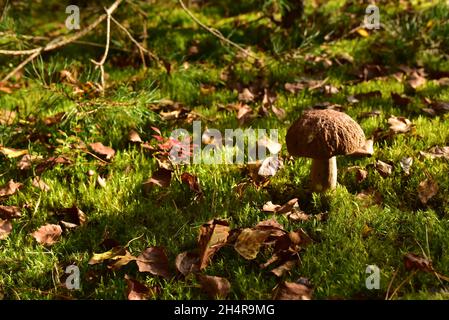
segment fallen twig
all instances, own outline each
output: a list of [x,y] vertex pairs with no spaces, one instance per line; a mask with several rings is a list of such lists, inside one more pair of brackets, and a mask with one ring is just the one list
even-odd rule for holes
[[102,59],[98,62],[92,59],[91,60],[96,66],[100,68],[101,76],[101,89],[104,94],[105,86],[105,79],[104,64],[107,58],[108,52],[109,52],[110,38],[110,28],[111,16],[112,12],[110,9],[106,9],[107,19],[107,28],[106,41],[105,50]]
[[[26,59],[18,66],[4,78],[0,82],[5,82],[11,78],[16,72],[20,70],[28,63],[38,56],[40,53],[54,50],[58,48],[62,47],[79,39],[87,34],[95,28],[104,20],[108,17],[108,13],[107,13],[100,16],[91,24],[84,29],[70,36],[59,39],[57,38],[47,43],[47,45],[27,50],[0,50],[0,54],[11,55],[31,55]],[[107,10],[111,15],[117,8],[123,0],[116,0]]]
[[253,58],[254,59],[259,60],[259,58],[253,54],[247,49],[246,49],[234,42],[223,36],[218,30],[211,28],[204,24],[197,18],[195,16],[186,6],[182,0],[178,0],[184,11],[200,26],[218,38],[241,51],[246,55]]

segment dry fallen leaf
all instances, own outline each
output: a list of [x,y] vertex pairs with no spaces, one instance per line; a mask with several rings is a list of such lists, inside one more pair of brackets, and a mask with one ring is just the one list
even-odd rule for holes
[[199,266],[200,260],[198,254],[190,252],[183,252],[179,254],[178,254],[175,261],[175,264],[178,271],[185,276],[186,276],[191,273],[195,273],[199,272]]
[[411,253],[407,253],[404,257],[404,264],[406,269],[409,270],[418,270],[426,272],[433,272],[434,270],[431,261],[425,258],[415,254]]
[[125,278],[127,283],[127,296],[128,300],[148,300],[154,297],[158,294],[159,289],[160,288],[156,287],[149,288],[143,284],[125,274]]
[[360,200],[362,203],[364,207],[369,207],[374,205],[378,205],[382,204],[383,201],[382,196],[377,190],[373,189],[368,189],[362,191],[356,195],[356,198]]
[[357,168],[356,171],[356,179],[358,183],[360,183],[364,181],[367,177],[368,175],[368,171],[363,169]]
[[426,80],[425,75],[423,70],[414,70],[408,75],[407,80],[407,82],[410,86],[411,88],[416,89],[426,83]]
[[21,216],[21,211],[19,207],[15,206],[8,206],[0,205],[0,219],[9,219],[20,218]]
[[128,139],[130,142],[137,143],[141,143],[143,142],[138,133],[138,132],[132,129],[131,129],[128,134]]
[[201,285],[202,290],[206,292],[210,298],[215,298],[224,299],[230,292],[231,287],[230,282],[226,279],[221,277],[204,275],[198,275],[198,279]]
[[204,224],[200,227],[200,233],[198,241],[200,250],[200,265],[199,263],[200,270],[203,270],[209,263],[213,255],[222,247],[226,244],[229,234],[230,230],[228,222],[221,220],[215,219]]
[[276,291],[274,298],[276,300],[311,300],[312,296],[313,290],[307,286],[301,283],[291,282],[284,282],[279,285]]
[[408,119],[404,117],[400,117],[392,116],[388,119],[389,128],[391,132],[396,133],[406,133],[410,131],[411,130],[413,126],[412,122]]
[[107,159],[105,160],[109,160],[113,158],[115,154],[115,150],[110,147],[106,146],[105,146],[100,142],[95,142],[97,143],[93,143],[89,144],[90,148],[96,153],[99,155],[103,156]]
[[393,101],[396,106],[404,107],[411,103],[412,100],[406,96],[404,97],[399,94],[395,93],[391,93],[391,97]]
[[2,109],[0,109],[0,125],[9,125],[13,124],[17,116],[17,113],[14,111]]
[[266,158],[262,161],[261,167],[260,165],[258,172],[258,175],[265,177],[274,176],[277,172],[282,166],[282,162],[279,157],[275,156],[271,156]]
[[0,153],[1,153],[7,157],[10,158],[15,158],[28,154],[28,150],[20,150],[12,148],[8,148],[0,145]]
[[111,258],[111,259],[113,262],[112,263],[108,265],[108,268],[113,270],[117,270],[126,265],[130,262],[132,261],[136,261],[137,258],[131,254],[128,250],[126,250],[124,255],[119,255]]
[[403,157],[400,162],[400,165],[406,175],[408,175],[410,174],[410,170],[413,163],[413,158],[411,157]]
[[244,228],[240,233],[234,245],[235,250],[242,256],[246,259],[249,260],[255,259],[260,250],[261,246],[270,235],[270,231],[254,229],[250,228]]
[[100,263],[101,263],[106,260],[109,260],[117,256],[122,256],[126,254],[126,249],[120,246],[114,246],[114,247],[107,251],[102,253],[94,253],[92,257],[89,261],[88,264],[90,265],[94,265]]
[[84,212],[75,205],[71,207],[63,209],[60,213],[57,213],[57,215],[63,216],[63,220],[60,222],[67,228],[73,228],[84,225],[87,221],[87,217]]
[[98,175],[96,180],[97,180],[98,185],[102,188],[105,188],[107,184],[106,183],[106,179],[102,177],[99,175]]
[[7,184],[2,187],[0,187],[0,198],[10,196],[16,193],[22,186],[22,184],[17,182],[18,183],[14,182],[11,178]]
[[58,225],[51,224],[42,225],[39,229],[32,233],[32,235],[36,240],[39,243],[43,245],[50,246],[56,243],[59,239],[62,233],[62,228]]
[[434,180],[432,178],[428,178],[423,181],[419,183],[418,190],[418,196],[422,204],[427,204],[428,201],[434,196],[438,193],[439,189],[438,183]]
[[12,225],[10,221],[8,220],[6,220],[0,219],[0,240],[4,240],[8,237],[12,230]]
[[281,277],[286,273],[294,268],[297,263],[297,261],[295,260],[287,260],[287,261],[283,263],[277,267],[271,270],[272,273],[278,277]]
[[313,79],[307,78],[303,78],[298,81],[299,82],[293,83],[285,83],[284,88],[291,93],[295,94],[296,93],[300,91],[305,89],[314,90],[319,88],[323,86],[327,80],[328,79],[320,80]]
[[190,190],[194,192],[197,196],[201,196],[202,195],[202,191],[200,186],[198,180],[197,176],[195,176],[189,173],[185,172],[181,175],[181,180],[184,184],[188,185]]
[[448,160],[449,160],[449,146],[445,146],[443,147],[435,146],[437,147],[433,147],[426,152],[422,151],[419,152],[421,156],[427,157],[431,159],[440,158],[444,158]]
[[33,186],[45,192],[46,192],[50,191],[50,187],[38,176],[37,176],[33,178],[32,183]]
[[282,214],[291,212],[294,207],[298,207],[298,200],[297,198],[293,198],[283,205],[277,208],[276,208],[274,212],[277,214]]
[[42,157],[28,154],[27,154],[23,156],[17,164],[17,168],[20,170],[27,170],[31,169],[33,163],[38,162],[42,160]]
[[161,247],[154,246],[146,249],[138,256],[136,261],[140,272],[148,272],[154,275],[162,276],[167,279],[170,277],[169,264],[168,259],[163,248]]
[[255,96],[254,95],[248,88],[244,88],[242,92],[240,94],[239,92],[238,99],[240,101],[246,102],[250,102],[254,101]]
[[171,181],[171,179],[172,171],[164,168],[160,168],[156,171],[155,171],[150,179],[143,183],[145,189],[148,189],[155,185],[165,188],[169,186]]
[[243,105],[240,104],[240,106],[237,112],[237,119],[239,123],[239,125],[243,125],[249,121],[253,116],[253,109],[249,106],[245,104]]
[[392,174],[393,166],[390,165],[380,160],[377,160],[375,166],[376,169],[383,178],[385,178]]

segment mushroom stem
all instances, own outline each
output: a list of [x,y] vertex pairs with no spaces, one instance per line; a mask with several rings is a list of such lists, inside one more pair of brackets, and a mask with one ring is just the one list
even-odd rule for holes
[[335,189],[337,181],[337,169],[336,156],[326,159],[312,159],[311,178],[312,187],[314,191],[319,192],[323,192],[330,189]]

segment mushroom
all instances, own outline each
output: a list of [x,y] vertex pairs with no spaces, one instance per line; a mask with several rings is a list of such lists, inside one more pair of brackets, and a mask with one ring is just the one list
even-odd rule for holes
[[327,109],[325,110],[309,110],[304,112],[301,117],[294,122],[288,130],[286,137],[287,150],[292,156],[312,158],[311,179],[312,187],[313,191],[322,192],[336,187],[337,179],[337,170],[336,155],[347,155],[364,148],[365,142],[365,136],[361,127],[351,117],[344,113],[333,110]]

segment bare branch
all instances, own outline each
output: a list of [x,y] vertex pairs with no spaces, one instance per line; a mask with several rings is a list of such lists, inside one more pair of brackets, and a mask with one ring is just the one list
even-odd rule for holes
[[[100,16],[91,24],[84,29],[70,36],[59,39],[57,38],[47,43],[47,45],[28,50],[0,50],[0,54],[13,55],[31,55],[26,59],[18,66],[13,70],[14,73],[22,69],[25,65],[31,61],[41,53],[57,49],[75,41],[87,34],[95,28],[110,15],[114,12],[123,0],[116,0],[106,11],[108,12]],[[5,77],[2,81],[6,81],[11,77],[11,73]]]

